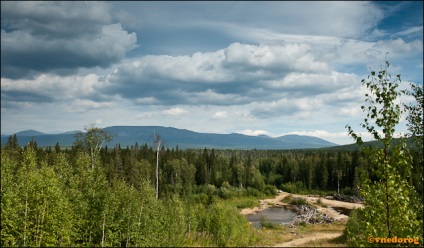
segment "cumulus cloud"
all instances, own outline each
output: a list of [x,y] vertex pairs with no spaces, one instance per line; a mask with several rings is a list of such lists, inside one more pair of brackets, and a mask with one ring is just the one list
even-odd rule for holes
[[83,76],[76,75],[68,76],[60,76],[49,74],[41,74],[32,79],[19,79],[15,80],[6,78],[2,78],[1,88],[2,100],[18,101],[41,102],[72,100],[76,98],[83,98],[98,99],[102,97],[95,88],[99,83],[99,76],[95,74],[90,74]]
[[254,70],[255,71],[261,70],[274,71],[292,71],[292,70],[309,72],[324,71],[328,71],[328,65],[318,61],[314,61],[314,59],[310,52],[310,48],[307,44],[287,43],[289,44],[271,45],[267,44],[261,45],[253,45],[234,43],[225,49],[225,59],[224,64],[231,68],[236,67],[246,71]]
[[105,67],[121,60],[127,52],[137,47],[137,38],[135,33],[130,33],[123,29],[122,25],[118,23],[111,23],[108,4],[100,2],[3,2],[1,12],[1,27],[1,55],[2,77],[13,78],[33,77],[39,73],[52,72],[59,74],[71,74],[78,68]]
[[296,116],[301,117],[300,115],[308,115],[312,112],[321,109],[323,106],[323,100],[317,97],[313,98],[304,97],[302,98],[291,98],[286,97],[276,101],[271,101],[255,103],[252,104],[250,110],[251,115],[257,118],[266,119],[270,119],[278,117]]
[[[338,130],[328,131],[338,124],[342,129],[347,123],[357,122],[363,114],[360,109],[364,92],[360,79],[366,78],[369,66],[378,70],[386,52],[390,52],[391,72],[414,76],[402,80],[422,81],[422,27],[419,22],[393,17],[396,28],[388,30],[381,23],[392,15],[376,2],[221,2],[191,2],[173,3],[147,2],[2,2],[1,55],[2,76],[1,91],[2,114],[8,122],[16,122],[25,114],[45,111],[69,116],[67,121],[75,123],[85,118],[91,121],[102,119],[104,124],[132,124],[167,125],[209,132],[241,132],[254,135],[270,132],[279,133],[283,130],[319,130],[309,134],[336,139],[346,134]],[[136,50],[138,37],[142,42]],[[398,10],[403,8],[401,4],[395,4]],[[330,134],[317,132],[326,129]]]
[[179,107],[173,107],[175,108],[171,108],[163,111],[161,112],[167,115],[176,116],[182,115],[188,112],[186,111],[188,110],[183,109]]
[[[278,97],[274,94],[276,82],[287,81],[287,89],[293,87],[294,82],[290,82],[291,72],[305,73],[306,77],[311,73],[325,74],[330,72],[328,64],[316,60],[308,45],[293,43],[275,45],[265,44],[256,45],[233,43],[227,47],[214,52],[196,53],[190,56],[155,56],[151,55],[129,60],[118,66],[116,70],[107,77],[105,86],[103,90],[106,93],[116,92],[126,98],[137,99],[156,99],[158,104],[209,104],[224,105],[245,104],[262,98],[267,99]],[[314,79],[308,79],[306,83],[315,86],[329,83],[324,79],[319,82]]]
[[269,135],[269,133],[267,131],[263,130],[253,130],[248,129],[240,131],[238,133],[251,136],[265,135]]
[[406,42],[401,38],[396,38],[398,39],[388,40],[383,40],[378,42],[373,46],[380,49],[381,50],[385,50],[391,54],[400,55],[411,53],[412,51],[417,52],[422,52],[423,50],[423,44],[422,40],[415,40],[410,42]]

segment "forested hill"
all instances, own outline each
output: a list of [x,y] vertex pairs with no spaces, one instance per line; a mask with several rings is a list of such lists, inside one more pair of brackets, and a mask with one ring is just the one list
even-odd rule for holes
[[[110,147],[119,144],[123,147],[135,145],[135,143],[152,145],[154,141],[154,134],[159,135],[164,143],[165,147],[178,147],[182,149],[191,148],[204,148],[229,149],[294,149],[317,148],[337,146],[338,145],[316,137],[295,135],[287,135],[275,138],[264,135],[258,136],[251,136],[235,133],[229,134],[199,133],[184,129],[179,129],[170,127],[152,126],[113,126],[104,128],[108,132],[114,136],[113,140],[107,144]],[[71,146],[75,140],[74,136],[75,132],[69,132],[58,134],[46,134],[33,130],[16,133],[19,145],[23,146],[32,140],[36,141],[39,146],[54,146],[57,142],[62,146]],[[2,144],[6,144],[9,137],[8,135],[2,135]]]

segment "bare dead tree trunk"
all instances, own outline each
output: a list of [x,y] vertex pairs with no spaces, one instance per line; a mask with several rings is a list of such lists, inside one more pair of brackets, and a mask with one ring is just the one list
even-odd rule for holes
[[105,247],[105,217],[106,213],[104,213],[104,218],[102,228],[102,247]]
[[159,183],[159,171],[158,167],[159,159],[159,155],[161,144],[161,140],[159,135],[154,134],[154,138],[155,140],[157,157],[156,162],[156,199],[158,199]]
[[[25,219],[24,226],[24,236],[23,241],[25,247],[26,245],[26,232],[27,220],[28,204],[28,193],[27,193],[25,203],[25,211],[24,215]],[[27,188],[27,192],[28,192],[28,186]]]
[[159,188],[158,190],[159,180],[158,167],[159,155],[160,140],[157,147],[157,159],[156,163],[157,161],[156,166],[156,199],[158,199],[158,192]]

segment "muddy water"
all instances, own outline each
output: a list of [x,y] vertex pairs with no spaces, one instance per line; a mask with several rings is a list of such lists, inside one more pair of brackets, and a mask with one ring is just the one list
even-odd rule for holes
[[272,223],[282,225],[291,223],[291,222],[296,214],[296,212],[292,210],[285,207],[273,207],[265,209],[264,209],[254,214],[252,214],[246,215],[247,220],[252,223],[255,228],[261,228],[260,221],[261,223],[261,216],[265,217],[267,221]]

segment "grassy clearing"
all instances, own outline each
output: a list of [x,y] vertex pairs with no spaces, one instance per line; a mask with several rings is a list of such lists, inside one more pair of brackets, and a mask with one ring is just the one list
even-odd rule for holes
[[273,246],[277,244],[287,242],[292,240],[296,238],[290,233],[290,228],[289,228],[285,226],[281,226],[279,225],[274,229],[270,229],[264,228],[256,230],[256,233],[258,240],[255,246],[263,247],[266,246]]
[[323,239],[309,242],[302,244],[302,247],[347,247],[346,242],[346,237],[344,234],[341,236],[337,237],[333,239]]
[[[280,226],[272,229],[264,228],[256,230],[257,234],[258,240],[255,246],[273,246],[279,244],[306,237],[312,233],[338,233],[342,234],[344,229],[345,229],[346,221],[339,221],[329,224],[307,224],[303,226],[299,226],[295,228],[291,228],[286,226]],[[311,241],[301,245],[304,246],[327,247],[346,247],[346,238],[343,236],[338,238],[330,239],[322,239],[324,240]]]
[[345,228],[347,221],[345,220],[339,220],[341,221],[337,221],[330,224],[307,224],[305,227],[299,228],[302,232],[343,232],[343,231]]
[[301,197],[294,197],[291,195],[289,195],[287,196],[281,200],[281,202],[293,205],[310,205],[306,199]]
[[260,205],[260,203],[258,199],[253,197],[235,197],[235,198],[224,200],[220,200],[228,206],[232,206],[237,208],[238,209],[250,208],[259,207]]

